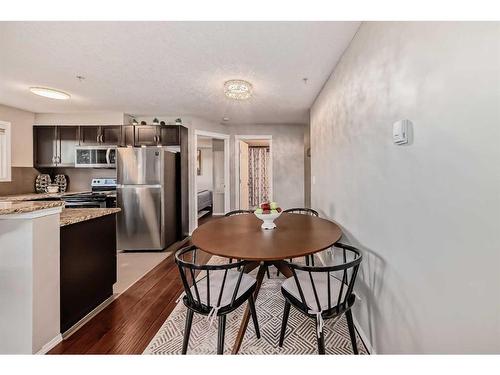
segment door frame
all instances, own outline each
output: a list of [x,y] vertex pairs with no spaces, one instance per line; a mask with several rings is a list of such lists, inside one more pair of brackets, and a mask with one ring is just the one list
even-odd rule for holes
[[[224,179],[225,183],[224,196],[224,213],[212,213],[215,214],[224,214],[230,211],[230,159],[229,161],[230,153],[230,135],[228,134],[217,133],[208,131],[194,129],[194,154],[194,159],[197,156],[198,136],[204,136],[216,139],[224,140]],[[194,193],[193,191],[194,199],[193,209],[194,211],[194,218],[196,218],[194,228],[198,228],[198,222],[197,218],[198,212],[198,201],[197,194],[198,190],[197,185],[197,177],[196,170],[194,170]],[[196,158],[194,164],[196,166]]]
[[240,209],[240,141],[251,140],[269,140],[269,151],[270,155],[269,162],[269,172],[270,176],[269,181],[269,200],[273,202],[273,154],[272,139],[272,135],[235,135],[235,174],[236,178],[235,195],[235,202],[236,206],[235,209]]

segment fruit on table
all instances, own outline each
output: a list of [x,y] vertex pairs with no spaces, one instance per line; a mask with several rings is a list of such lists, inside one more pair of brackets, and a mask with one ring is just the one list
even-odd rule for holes
[[277,202],[273,202],[269,203],[270,202],[265,202],[260,204],[260,208],[257,208],[255,211],[256,214],[272,214],[281,213],[282,209],[279,207]]
[[271,209],[270,204],[266,202],[267,203],[262,203],[260,206],[261,209],[265,210],[269,210]]

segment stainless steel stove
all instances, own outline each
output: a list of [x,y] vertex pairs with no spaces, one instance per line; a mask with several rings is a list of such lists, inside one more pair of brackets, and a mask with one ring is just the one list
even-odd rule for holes
[[88,193],[79,193],[66,195],[61,198],[65,201],[65,208],[97,208],[116,207],[116,178],[97,178],[92,180],[91,186],[92,191]]

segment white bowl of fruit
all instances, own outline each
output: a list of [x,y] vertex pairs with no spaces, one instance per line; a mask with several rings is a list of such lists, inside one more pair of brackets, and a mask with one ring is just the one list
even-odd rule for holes
[[261,204],[254,212],[256,217],[263,221],[263,223],[261,226],[262,229],[272,229],[276,228],[276,224],[274,222],[281,214],[282,210],[276,202],[272,202],[268,203],[267,202]]

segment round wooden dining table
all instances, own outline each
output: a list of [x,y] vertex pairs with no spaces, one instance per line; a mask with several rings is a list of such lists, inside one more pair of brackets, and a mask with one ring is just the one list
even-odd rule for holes
[[[198,248],[210,254],[228,258],[249,260],[244,272],[250,272],[258,267],[257,282],[254,297],[256,301],[264,277],[269,266],[273,265],[286,277],[292,277],[291,271],[284,261],[286,259],[295,258],[312,254],[328,248],[340,239],[342,232],[339,226],[333,222],[310,215],[288,213],[284,213],[275,221],[276,229],[266,230],[261,228],[262,221],[252,214],[235,215],[214,220],[200,226],[193,232],[191,241]],[[250,312],[248,306],[244,313],[241,325],[232,350],[234,355],[239,351],[250,317]]]

